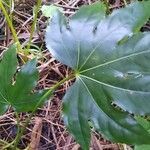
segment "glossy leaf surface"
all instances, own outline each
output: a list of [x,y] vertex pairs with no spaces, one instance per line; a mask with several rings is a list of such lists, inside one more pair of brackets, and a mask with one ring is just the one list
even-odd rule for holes
[[21,112],[31,111],[36,105],[44,93],[44,91],[38,92],[40,93],[35,93],[32,91],[35,87],[37,83],[38,77],[38,72],[36,68],[36,61],[34,60],[29,61],[28,63],[24,65],[18,73],[16,72],[17,66],[16,46],[11,46],[3,55],[2,59],[0,63],[0,114],[2,114],[6,111],[9,106],[12,106],[16,111]]
[[[139,116],[136,116],[136,119],[139,123],[140,124],[150,133],[150,121],[149,121],[146,119]],[[150,150],[150,145],[135,145],[135,146],[134,150]]]
[[131,114],[144,115],[150,115],[150,54],[150,33],[141,33],[140,29],[150,17],[150,1],[133,3],[125,8],[116,10],[110,15],[106,17],[106,10],[105,5],[99,2],[92,5],[83,7],[67,21],[67,20],[59,11],[54,15],[47,30],[46,39],[47,46],[54,57],[74,70],[76,76],[76,80],[74,84],[66,93],[64,99],[63,113],[65,122],[69,130],[81,145],[83,149],[88,149],[90,141],[90,127],[88,122],[91,121],[96,130],[100,131],[105,137],[113,141],[132,144],[146,144],[150,143],[150,135],[134,118]]
[[150,150],[150,145],[136,145],[134,150]]

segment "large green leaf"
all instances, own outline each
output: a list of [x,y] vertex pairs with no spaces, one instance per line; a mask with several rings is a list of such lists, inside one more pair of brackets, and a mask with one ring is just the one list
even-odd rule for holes
[[37,93],[32,91],[35,87],[37,83],[38,77],[38,72],[36,68],[36,61],[34,60],[32,60],[25,64],[18,73],[16,73],[17,63],[16,48],[15,46],[11,46],[4,54],[2,59],[0,63],[0,114],[3,114],[7,109],[10,104],[16,111],[20,112],[31,111],[37,104],[45,92],[43,91],[37,92]]
[[150,150],[150,145],[136,145],[134,150]]
[[[136,119],[139,123],[140,124],[150,133],[150,121],[149,121],[146,119],[142,117],[138,116],[136,116]],[[150,150],[150,145],[135,145],[135,146],[134,150]]]
[[46,42],[47,46],[53,56],[61,62],[71,67],[74,71],[76,78],[74,85],[65,93],[63,110],[64,118],[67,127],[84,149],[88,149],[90,141],[90,129],[88,121],[92,122],[94,127],[99,131],[107,138],[113,141],[134,144],[150,144],[150,134],[135,119],[131,114],[142,115],[150,115],[150,64],[150,33],[141,33],[140,29],[150,17],[150,1],[144,2],[136,2],[126,7],[115,11],[110,15],[106,17],[106,9],[104,4],[97,2],[90,6],[84,6],[74,15],[68,20],[59,12],[56,13],[52,19],[48,28],[47,27]]

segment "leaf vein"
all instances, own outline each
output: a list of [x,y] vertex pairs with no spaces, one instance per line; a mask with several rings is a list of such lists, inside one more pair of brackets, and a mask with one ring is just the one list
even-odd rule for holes
[[146,94],[150,94],[150,92],[138,91],[127,89],[119,87],[114,86],[103,82],[101,82],[97,80],[87,76],[80,74],[81,77],[82,75],[82,77],[93,81],[102,85],[106,86],[107,87],[114,88],[115,89],[124,91],[132,93],[135,92],[133,93],[138,93],[143,94],[141,93]]
[[79,72],[82,73],[83,73],[97,68],[102,67],[106,65],[108,65],[114,63],[118,61],[121,61],[128,58],[136,56],[143,54],[149,53],[150,52],[150,48],[149,50],[142,51],[135,54],[135,53],[125,56],[115,59],[105,63],[101,64],[98,65],[84,70]]

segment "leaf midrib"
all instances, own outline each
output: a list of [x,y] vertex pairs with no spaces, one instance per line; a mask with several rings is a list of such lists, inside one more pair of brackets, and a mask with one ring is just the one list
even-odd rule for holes
[[150,48],[149,50],[141,51],[137,53],[133,53],[129,55],[117,58],[117,59],[112,60],[105,63],[101,64],[98,65],[84,70],[79,72],[81,74],[88,71],[98,68],[111,64],[116,62],[121,61],[128,58],[137,56],[143,54],[149,53],[150,52]]
[[104,82],[99,81],[93,78],[80,74],[79,76],[83,77],[84,78],[88,79],[95,82],[105,86],[108,87],[113,88],[118,90],[125,91],[131,93],[144,94],[150,94],[150,92],[139,91],[127,89],[115,86],[108,84]]

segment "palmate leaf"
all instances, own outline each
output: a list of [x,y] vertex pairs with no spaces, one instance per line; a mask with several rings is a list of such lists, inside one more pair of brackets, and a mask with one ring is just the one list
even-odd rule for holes
[[74,15],[68,20],[59,12],[56,13],[52,19],[46,33],[46,43],[49,50],[56,59],[72,68],[76,77],[76,80],[72,87],[67,91],[64,97],[63,113],[65,122],[69,130],[74,136],[76,140],[80,143],[83,149],[88,149],[90,141],[90,130],[89,121],[92,122],[96,130],[101,132],[105,137],[113,141],[131,144],[150,144],[150,135],[136,120],[133,114],[140,115],[150,115],[150,67],[150,33],[141,33],[140,29],[150,17],[150,1],[144,2],[136,2],[126,7],[115,11],[110,15],[106,17],[106,9],[104,4],[97,2],[90,6],[84,6]]
[[[35,59],[32,60],[26,63],[21,69],[18,73],[16,73],[17,65],[16,47],[15,46],[11,46],[4,54],[2,59],[0,63],[0,114],[2,114],[6,111],[9,106],[12,106],[15,111],[20,112],[32,111],[37,104],[38,102],[45,92],[43,91],[33,93],[32,91],[35,87],[37,83],[38,77],[38,72],[36,68],[36,63]],[[15,78],[16,80],[13,79]]]

